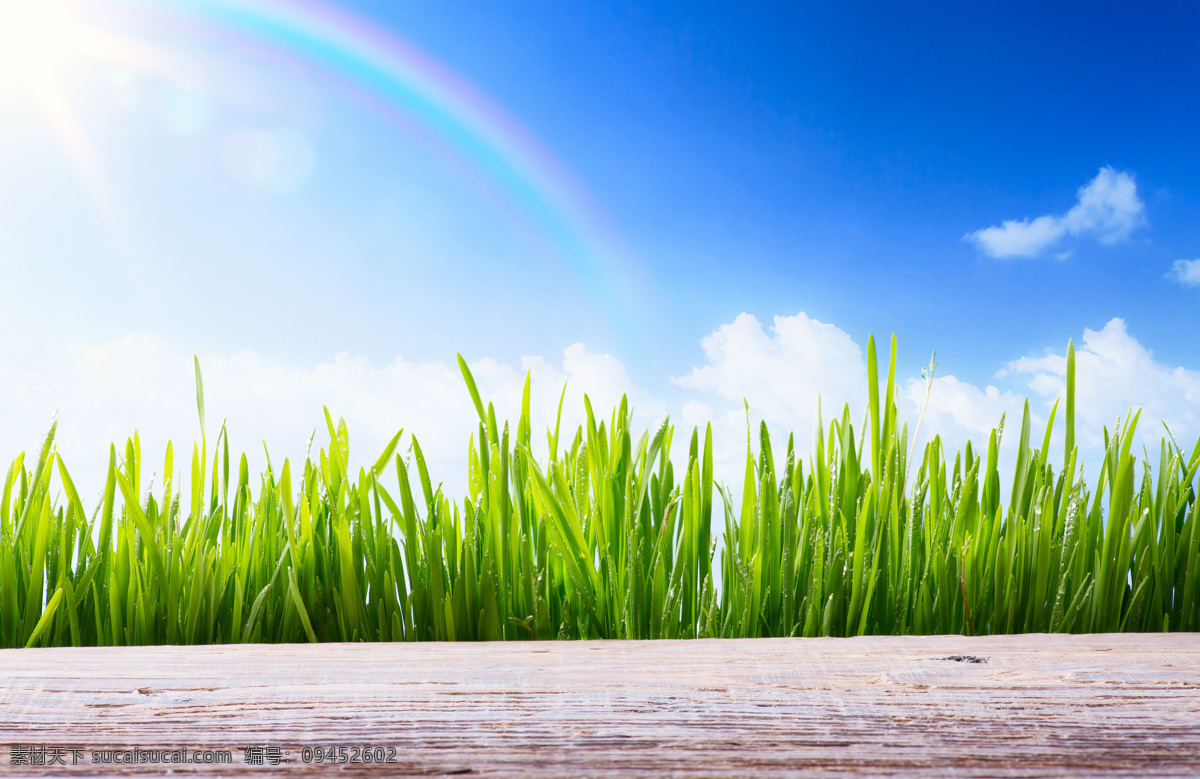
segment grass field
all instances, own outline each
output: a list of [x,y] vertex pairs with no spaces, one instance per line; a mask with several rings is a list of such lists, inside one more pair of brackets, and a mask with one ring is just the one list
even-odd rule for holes
[[[693,430],[678,442],[669,423],[647,432],[631,431],[626,403],[600,419],[587,404],[587,423],[577,431],[546,430],[549,457],[540,463],[532,454],[528,380],[516,430],[500,424],[460,358],[464,379],[480,418],[468,448],[469,496],[455,500],[435,488],[415,438],[403,458],[398,433],[369,470],[349,471],[348,432],[326,413],[330,445],[296,468],[287,462],[251,479],[245,456],[231,458],[225,434],[193,445],[184,495],[170,444],[160,472],[173,475],[153,494],[143,479],[146,466],[137,436],[111,450],[106,489],[92,512],[87,510],[53,444],[53,426],[34,463],[19,455],[8,470],[0,502],[0,647],[258,642],[731,637],[890,634],[1153,631],[1200,630],[1200,537],[1196,491],[1200,441],[1190,452],[1167,437],[1152,462],[1132,452],[1136,413],[1104,435],[1107,453],[1091,489],[1080,476],[1075,443],[1073,346],[1068,352],[1062,460],[1049,450],[1058,406],[1039,438],[1031,428],[1028,403],[1018,431],[1018,453],[1009,495],[1001,495],[998,455],[1003,423],[980,446],[949,453],[936,438],[916,453],[895,405],[895,339],[882,394],[874,340],[868,344],[869,408],[856,431],[847,407],[807,444],[773,445],[764,424],[750,441],[738,506],[713,478],[711,430]],[[197,363],[197,400],[203,430],[203,391]]]

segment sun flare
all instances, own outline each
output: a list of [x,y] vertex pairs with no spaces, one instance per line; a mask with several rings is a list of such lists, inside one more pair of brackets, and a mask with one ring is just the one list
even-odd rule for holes
[[45,88],[78,49],[82,33],[82,27],[73,5],[65,0],[0,0],[0,90],[16,87],[37,90]]

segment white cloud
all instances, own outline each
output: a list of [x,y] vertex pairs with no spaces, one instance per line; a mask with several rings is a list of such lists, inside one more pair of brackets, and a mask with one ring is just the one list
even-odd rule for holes
[[802,312],[794,316],[775,316],[770,336],[754,316],[744,313],[700,341],[708,364],[672,381],[680,386],[706,391],[740,402],[744,397],[749,403],[753,414],[762,416],[769,421],[803,425],[812,417],[818,394],[823,394],[826,408],[836,410],[842,402],[853,401],[856,406],[865,394],[865,367],[861,350],[848,334],[835,326],[812,319]]
[[[749,402],[757,449],[757,421],[766,420],[780,459],[791,431],[799,454],[806,459],[811,451],[816,398],[821,395],[826,427],[849,402],[853,423],[859,425],[867,398],[864,350],[844,330],[801,314],[775,317],[769,329],[746,313],[702,339],[704,362],[672,382],[680,391],[670,403],[638,387],[619,358],[572,344],[556,362],[535,356],[510,365],[486,357],[470,364],[483,398],[495,402],[497,418],[516,424],[525,370],[531,371],[535,453],[545,455],[545,429],[554,423],[563,382],[569,382],[562,418],[567,437],[583,419],[582,396],[586,390],[598,415],[606,417],[624,393],[630,397],[637,431],[655,426],[668,411],[679,427],[674,454],[682,458],[691,426],[714,425],[716,477],[736,491],[740,489],[747,431],[743,397]],[[348,422],[354,466],[369,464],[400,427],[419,438],[433,476],[453,497],[465,494],[467,441],[478,421],[457,367],[452,361],[415,363],[399,357],[384,365],[345,352],[319,364],[284,368],[248,351],[202,356],[210,443],[223,419],[228,419],[232,452],[247,451],[252,471],[263,467],[261,440],[269,443],[273,462],[302,459],[308,434],[317,429],[314,447],[326,444],[322,405]],[[109,441],[122,445],[133,429],[139,429],[149,474],[160,470],[166,440],[176,441],[176,469],[184,467],[197,431],[191,356],[153,335],[131,335],[118,341],[47,356],[43,368],[12,358],[0,359],[0,456],[33,451],[54,409],[61,409],[58,446],[89,503],[100,494]],[[1143,407],[1139,442],[1156,448],[1165,420],[1185,447],[1200,437],[1200,371],[1164,364],[1127,332],[1124,320],[1114,319],[1098,331],[1085,329],[1077,355],[1077,437],[1093,478],[1102,443],[1101,430],[1132,406]],[[1024,357],[1004,364],[993,385],[979,386],[949,374],[935,378],[918,443],[940,435],[951,453],[971,440],[981,449],[1002,414],[1007,414],[1007,432],[1001,452],[1002,474],[1011,467],[1025,393],[1029,393],[1037,441],[1052,401],[1064,394],[1065,359],[1057,354]],[[922,378],[901,376],[897,381],[898,410],[913,434],[926,392]],[[1061,437],[1051,453],[1059,456]]]
[[[824,434],[847,402],[857,431],[868,399],[864,350],[843,330],[801,314],[775,318],[769,335],[755,317],[745,313],[701,341],[708,364],[673,382],[726,400],[715,411],[695,399],[686,405],[682,419],[689,426],[711,420],[714,426],[716,473],[736,492],[740,487],[745,455],[746,418],[742,398],[747,399],[755,426],[754,443],[757,450],[757,420],[767,421],[777,457],[782,457],[789,432],[795,434],[797,452],[807,459],[812,447],[817,397],[821,395]],[[991,430],[1007,412],[1010,427],[1014,418],[1019,422],[1024,400],[1020,395],[991,386],[980,388],[951,374],[934,378],[926,412],[918,432],[916,428],[925,399],[926,383],[921,377],[897,377],[897,405],[902,421],[908,421],[910,442],[915,435],[921,445],[939,435],[949,451],[963,447],[968,440],[985,447]],[[881,394],[886,377],[886,362],[880,366]]]
[[951,375],[934,378],[929,394],[929,406],[925,407],[926,382],[919,378],[910,378],[902,384],[898,406],[902,418],[909,421],[910,435],[918,433],[915,427],[924,407],[925,413],[919,434],[919,442],[928,442],[936,435],[941,436],[944,445],[952,449],[962,448],[970,440],[977,447],[985,447],[992,430],[1004,414],[1009,428],[1014,420],[1019,424],[1023,408],[1024,398],[1010,391],[1002,391],[991,385],[982,388]]
[[1190,260],[1186,260],[1180,259],[1175,261],[1171,270],[1167,273],[1167,278],[1183,286],[1200,286],[1200,259]]
[[[735,489],[739,486],[744,462],[746,421],[741,399],[748,399],[752,420],[765,419],[780,458],[789,429],[796,434],[797,447],[806,457],[812,445],[814,401],[821,392],[826,426],[848,400],[854,425],[860,424],[865,403],[866,373],[862,350],[844,331],[801,315],[776,318],[772,335],[753,317],[745,313],[702,340],[707,363],[673,382],[708,395],[703,400],[688,400],[681,418],[688,427],[713,421],[718,477]],[[1077,352],[1077,439],[1083,461],[1094,478],[1103,447],[1102,428],[1133,407],[1141,407],[1138,442],[1156,449],[1163,432],[1160,422],[1167,422],[1180,444],[1190,448],[1200,434],[1200,373],[1190,368],[1165,365],[1127,333],[1124,321],[1116,318],[1099,331],[1086,329]],[[1029,397],[1034,446],[1039,446],[1052,403],[1065,394],[1065,356],[1049,354],[1038,357],[1028,356],[1006,363],[995,378],[1006,387],[976,385],[951,374],[937,376],[932,383],[928,406],[918,434],[916,427],[925,400],[926,382],[918,377],[898,377],[897,403],[901,418],[922,446],[937,434],[951,455],[969,440],[983,453],[992,430],[1005,414],[1007,432],[1002,441],[1000,459],[1001,476],[1012,471],[1026,393]],[[1061,453],[1063,409],[1059,408],[1051,453],[1057,465]]]
[[1133,230],[1144,224],[1144,205],[1138,197],[1135,181],[1129,173],[1116,171],[1106,165],[1093,180],[1079,190],[1079,202],[1063,218],[1067,231],[1073,235],[1094,235],[1101,243],[1110,244],[1125,240]]
[[996,258],[1013,257],[1035,257],[1068,235],[1084,238],[1093,238],[1104,244],[1112,244],[1127,239],[1132,231],[1145,224],[1143,202],[1138,198],[1136,184],[1131,174],[1107,166],[1101,169],[1096,177],[1078,190],[1078,203],[1062,216],[1048,215],[1020,220],[1006,220],[998,227],[989,227],[968,234],[965,238],[975,243],[984,253]]
[[[252,350],[232,354],[202,356],[209,443],[214,441],[222,420],[227,419],[232,452],[246,451],[252,470],[264,466],[262,441],[266,441],[277,469],[285,457],[302,461],[308,436],[316,429],[313,451],[328,444],[322,406],[346,420],[351,438],[351,458],[355,467],[371,463],[398,429],[418,437],[434,480],[445,480],[449,495],[465,494],[467,438],[477,430],[478,418],[456,363],[410,363],[399,357],[386,365],[374,365],[365,357],[341,353],[330,361],[294,370],[267,363]],[[98,495],[111,441],[123,452],[125,439],[137,428],[147,464],[144,478],[161,471],[167,439],[176,442],[176,471],[187,465],[191,442],[199,437],[191,357],[153,335],[137,334],[112,343],[67,352],[49,369],[34,370],[0,362],[0,402],[7,411],[0,419],[0,453],[5,458],[37,448],[40,434],[56,409],[60,409],[57,445],[83,494]],[[582,393],[588,392],[598,414],[606,414],[628,392],[638,427],[653,427],[667,409],[633,385],[623,365],[611,355],[590,353],[581,343],[566,349],[560,366],[539,357],[525,357],[517,367],[484,358],[470,365],[485,403],[494,400],[498,419],[516,425],[526,369],[532,373],[531,407],[535,450],[545,452],[545,427],[553,425],[564,380],[569,384],[563,412],[563,428],[571,432],[583,419]]]
[[[1190,450],[1200,435],[1200,371],[1162,363],[1127,331],[1125,320],[1114,318],[1099,330],[1085,329],[1076,350],[1076,437],[1081,462],[1093,482],[1103,455],[1103,427],[1113,432],[1115,423],[1132,409],[1141,409],[1135,441],[1138,447],[1145,446],[1155,459],[1165,423],[1180,445]],[[1066,355],[1051,352],[1041,356],[1026,356],[1006,363],[996,375],[996,379],[1020,382],[1002,390],[990,385],[983,388],[952,376],[935,378],[920,436],[922,443],[938,433],[951,452],[971,440],[979,450],[986,445],[991,430],[1005,413],[1006,431],[1001,445],[1000,476],[1011,472],[1025,397],[1030,399],[1032,446],[1039,447],[1053,402],[1065,396]],[[912,428],[924,397],[925,383],[913,377],[902,385],[900,412]],[[1060,467],[1065,408],[1060,403],[1051,442],[1051,461]]]
[[1067,232],[1061,218],[1052,216],[1042,216],[1032,220],[1005,220],[1000,227],[990,227],[975,232],[968,235],[984,252],[994,257],[1033,257],[1059,240]]
[[853,414],[861,414],[866,399],[866,368],[862,350],[844,330],[811,318],[802,312],[793,316],[775,316],[769,334],[755,317],[745,312],[701,340],[707,364],[671,381],[679,386],[712,395],[712,405],[694,400],[684,405],[683,421],[688,426],[714,423],[714,466],[718,479],[739,490],[745,460],[746,420],[743,398],[749,405],[757,450],[759,419],[768,423],[777,457],[783,458],[789,432],[794,433],[799,456],[806,456],[813,442],[815,408],[820,394],[825,422],[840,414],[844,403],[849,403]]
[[[1115,421],[1133,408],[1141,408],[1139,442],[1155,451],[1164,432],[1161,423],[1166,423],[1181,445],[1189,448],[1200,435],[1200,372],[1181,366],[1171,366],[1155,360],[1152,352],[1129,334],[1124,319],[1114,318],[1098,331],[1085,328],[1081,347],[1076,349],[1076,430],[1081,449],[1094,457],[1103,449],[1102,427],[1107,425],[1111,434]],[[1026,385],[1045,406],[1065,393],[1065,356],[1051,354],[1041,357],[1025,357],[1008,363],[1002,375],[1028,375]]]

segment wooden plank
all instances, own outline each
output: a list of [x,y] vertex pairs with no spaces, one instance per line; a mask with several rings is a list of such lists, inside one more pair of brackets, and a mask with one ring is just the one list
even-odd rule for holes
[[[231,765],[171,765],[173,772],[218,775],[291,776],[330,768],[303,762],[304,747],[394,747],[394,763],[338,766],[354,774],[593,776],[633,773],[686,775],[741,774],[988,776],[1200,776],[1200,634],[938,637],[460,644],[360,644],[0,650],[0,746],[0,774],[48,776],[51,769],[19,765],[33,747],[79,748],[79,764],[57,767],[58,775],[163,774],[163,764],[116,766],[89,762],[102,750],[169,748],[230,750]],[[244,747],[275,747],[289,761],[276,766],[247,764]]]

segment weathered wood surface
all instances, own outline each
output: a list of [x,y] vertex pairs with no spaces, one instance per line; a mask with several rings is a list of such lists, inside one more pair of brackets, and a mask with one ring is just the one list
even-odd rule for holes
[[[396,764],[335,766],[339,771],[382,775],[463,773],[534,776],[776,774],[950,776],[1200,776],[1200,634],[1154,635],[1030,636],[474,644],[372,644],[0,650],[0,775],[164,774],[163,765],[102,766],[90,763],[93,749],[179,748],[231,749],[233,764],[171,766],[172,772],[217,775],[293,776],[331,768],[302,763],[303,746],[395,746]],[[81,748],[80,764],[50,768],[10,765],[13,747],[53,746]],[[275,767],[245,764],[244,746],[279,747],[290,761]]]

